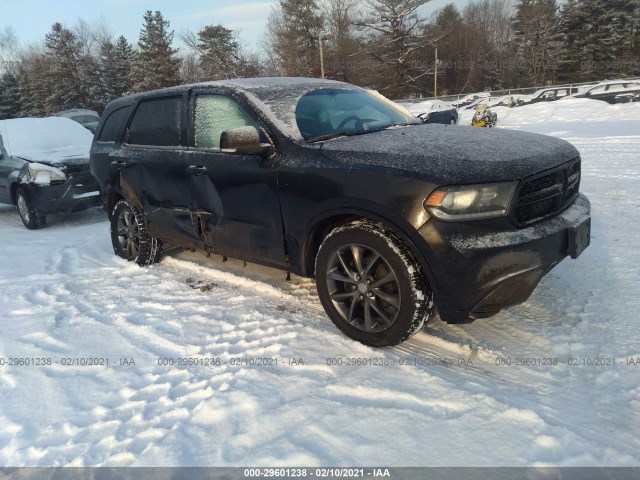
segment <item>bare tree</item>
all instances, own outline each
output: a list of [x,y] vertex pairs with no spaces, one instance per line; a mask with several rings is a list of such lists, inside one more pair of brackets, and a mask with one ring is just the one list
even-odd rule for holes
[[318,77],[320,73],[319,50],[319,40],[323,27],[323,19],[316,0],[280,0],[272,9],[267,25],[264,43],[264,48],[274,73],[281,75]]
[[327,38],[328,46],[325,50],[325,65],[327,77],[347,81],[352,80],[352,74],[356,69],[356,60],[355,55],[359,47],[354,25],[355,17],[357,13],[358,0],[325,0],[321,6],[325,22],[325,26],[323,38]]
[[418,80],[433,71],[424,60],[423,54],[426,47],[435,40],[425,31],[426,21],[417,11],[430,0],[366,0],[366,11],[362,19],[356,22],[367,36],[366,50],[377,63],[373,68],[376,72],[377,81],[375,86],[389,97],[402,98],[418,89]]

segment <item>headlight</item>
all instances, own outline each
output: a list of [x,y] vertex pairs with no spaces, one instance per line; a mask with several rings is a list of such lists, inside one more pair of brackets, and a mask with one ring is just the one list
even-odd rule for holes
[[499,183],[463,186],[443,187],[437,189],[429,195],[425,202],[425,207],[431,215],[441,220],[451,222],[483,219],[499,217],[507,215],[513,194],[517,184],[516,182]]
[[28,168],[30,176],[34,183],[42,185],[48,185],[54,183],[61,183],[66,181],[66,175],[59,169],[47,165],[35,163],[31,163]]

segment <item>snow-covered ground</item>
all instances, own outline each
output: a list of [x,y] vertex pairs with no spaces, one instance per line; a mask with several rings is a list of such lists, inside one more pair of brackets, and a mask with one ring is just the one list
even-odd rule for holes
[[[273,465],[388,466],[640,466],[640,194],[640,104],[611,106],[590,100],[569,100],[512,109],[498,108],[499,126],[552,134],[572,141],[582,154],[582,190],[592,200],[592,244],[577,261],[567,259],[546,276],[529,301],[492,318],[457,327],[437,320],[404,345],[378,351],[351,341],[338,332],[322,311],[312,280],[295,277],[287,283],[283,272],[188,252],[170,252],[161,263],[144,269],[113,256],[106,219],[100,209],[52,219],[45,230],[26,231],[14,207],[0,205],[0,466],[220,466]],[[108,365],[80,365],[93,358]]]

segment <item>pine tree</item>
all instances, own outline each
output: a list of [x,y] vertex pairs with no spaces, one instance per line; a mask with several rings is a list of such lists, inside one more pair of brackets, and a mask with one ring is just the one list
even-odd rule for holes
[[561,78],[566,81],[589,81],[607,78],[633,75],[640,73],[638,66],[640,59],[637,43],[638,39],[638,27],[640,16],[640,7],[637,1],[629,0],[569,0],[561,11]]
[[80,64],[81,64],[80,46],[72,32],[65,28],[59,23],[55,23],[52,27],[52,31],[45,36],[45,45],[47,49],[47,56],[40,60],[48,65],[48,73],[46,77],[40,76],[38,88],[45,87],[48,93],[45,103],[45,107],[48,114],[52,114],[60,110],[85,107],[89,95],[83,80]]
[[557,52],[557,38],[559,30],[559,21],[557,13],[557,6],[555,0],[520,0],[516,5],[516,12],[512,23],[514,32],[518,58],[519,71],[527,78],[530,85],[544,85],[548,80],[552,80],[554,75]]
[[243,62],[239,52],[239,44],[235,38],[232,30],[228,29],[221,25],[211,25],[205,27],[198,32],[198,43],[197,48],[200,55],[200,66],[206,80],[213,80],[238,77],[243,73],[241,71]]
[[0,120],[15,118],[21,113],[21,101],[19,85],[16,76],[11,73],[5,72],[0,78]]
[[134,53],[131,45],[129,44],[124,36],[120,36],[115,45],[110,40],[103,42],[100,46],[100,50],[98,60],[98,69],[100,77],[99,99],[102,106],[105,106],[109,101],[122,96],[131,91],[132,87],[132,71],[134,63]]
[[174,35],[173,30],[169,31],[170,21],[164,20],[160,11],[153,12],[149,10],[145,13],[143,26],[138,43],[139,53],[137,57],[134,91],[142,91],[156,89],[175,85],[179,83],[179,72],[180,60],[177,56],[177,50],[171,47]]

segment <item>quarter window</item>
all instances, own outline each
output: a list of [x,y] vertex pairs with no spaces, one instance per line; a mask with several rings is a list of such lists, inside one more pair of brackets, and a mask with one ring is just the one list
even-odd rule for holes
[[123,126],[127,119],[130,113],[131,107],[129,106],[114,111],[107,117],[98,137],[98,141],[111,142],[115,142],[120,140],[122,134]]
[[195,104],[195,118],[194,123],[195,143],[195,147],[200,148],[220,149],[220,137],[223,132],[228,129],[246,126],[253,126],[259,129],[258,125],[240,105],[233,99],[224,95],[210,94],[196,95]]
[[182,97],[172,97],[149,100],[141,102],[135,112],[129,128],[129,136],[128,143],[140,145],[167,146],[181,146],[185,144],[182,141],[182,115],[181,111]]

